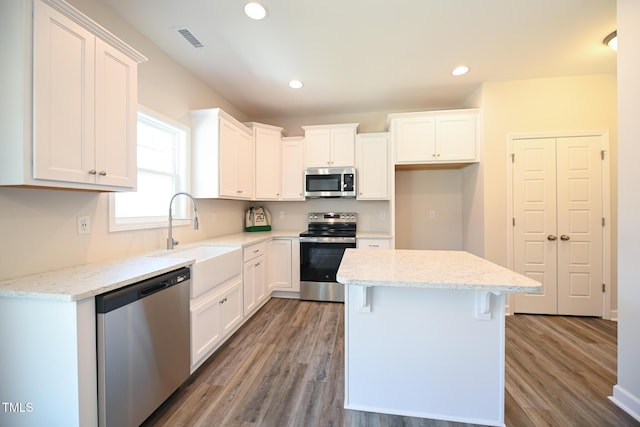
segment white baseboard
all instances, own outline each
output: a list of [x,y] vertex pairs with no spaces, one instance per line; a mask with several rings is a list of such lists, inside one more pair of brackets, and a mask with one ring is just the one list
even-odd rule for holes
[[618,319],[618,310],[611,310],[610,313],[610,319],[608,320],[616,321],[617,323]]
[[615,384],[613,391],[613,396],[610,396],[609,399],[634,418],[640,422],[640,398],[635,396],[620,386]]

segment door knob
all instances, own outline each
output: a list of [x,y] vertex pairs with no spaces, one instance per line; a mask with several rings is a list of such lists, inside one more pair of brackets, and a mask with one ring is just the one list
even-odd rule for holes
[[547,239],[550,241],[556,241],[557,239],[558,238],[554,235],[551,235],[551,234],[547,236]]
[[560,239],[563,241],[567,241],[571,239],[570,238],[568,235],[563,235],[565,234],[561,235]]

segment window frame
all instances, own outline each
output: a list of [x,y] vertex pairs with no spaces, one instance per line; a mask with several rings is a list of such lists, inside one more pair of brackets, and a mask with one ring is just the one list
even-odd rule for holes
[[[149,108],[139,105],[136,114],[136,127],[142,118],[149,123],[157,123],[159,128],[174,129],[179,138],[174,148],[177,152],[175,161],[177,171],[174,175],[176,179],[174,194],[178,192],[188,192],[190,188],[190,128]],[[115,215],[117,193],[110,193],[108,203],[109,232],[115,232],[164,228],[168,228],[169,204],[170,200],[166,200],[167,206],[166,214],[161,216],[141,217],[133,217],[117,219]],[[188,207],[188,199],[180,197],[175,199],[172,205],[174,214],[173,226],[191,225],[191,211]],[[147,169],[138,167],[136,163],[136,174]],[[136,141],[136,153],[138,149]]]

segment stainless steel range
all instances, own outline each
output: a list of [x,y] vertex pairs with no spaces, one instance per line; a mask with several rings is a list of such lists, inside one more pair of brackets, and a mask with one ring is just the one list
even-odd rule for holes
[[352,212],[345,213],[308,213],[308,230],[300,234],[300,298],[304,300],[344,302],[344,286],[336,281],[336,275],[346,248],[356,248],[356,232],[357,214]]

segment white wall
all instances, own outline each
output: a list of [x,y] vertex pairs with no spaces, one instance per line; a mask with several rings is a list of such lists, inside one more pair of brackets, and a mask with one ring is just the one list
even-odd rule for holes
[[[390,227],[389,201],[357,201],[353,199],[310,199],[303,202],[255,202],[254,206],[263,206],[268,209],[272,216],[273,222],[272,226],[274,230],[296,230],[303,231],[307,229],[307,213],[312,212],[356,212],[358,216],[357,230],[363,232],[373,232],[390,233]],[[284,218],[280,218],[281,212]]]
[[[418,249],[463,250],[463,217],[462,170],[398,170],[395,176],[395,219],[396,225],[395,229],[396,249]],[[433,214],[433,219],[428,218],[430,210]]]
[[640,335],[638,331],[640,324],[640,266],[638,252],[638,245],[640,241],[640,222],[637,215],[640,210],[640,193],[637,186],[640,181],[640,170],[637,165],[640,154],[640,79],[640,26],[640,3],[636,0],[617,0],[617,28],[619,39],[618,62],[619,150],[618,173],[619,190],[618,197],[619,208],[618,223],[619,236],[618,241],[618,319],[618,382],[614,389],[614,401],[625,409],[640,421],[640,354]]

